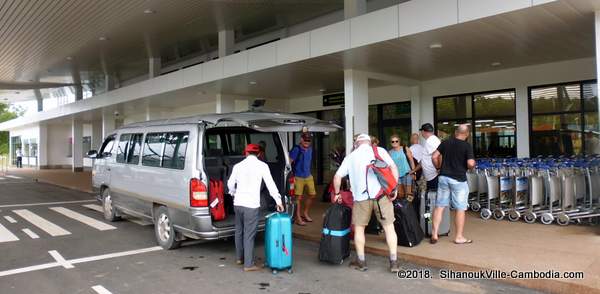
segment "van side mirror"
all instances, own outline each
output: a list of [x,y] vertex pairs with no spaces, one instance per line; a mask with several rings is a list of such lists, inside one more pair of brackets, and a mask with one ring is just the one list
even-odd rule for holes
[[89,158],[94,159],[98,157],[98,152],[95,150],[92,150],[88,151],[86,156]]

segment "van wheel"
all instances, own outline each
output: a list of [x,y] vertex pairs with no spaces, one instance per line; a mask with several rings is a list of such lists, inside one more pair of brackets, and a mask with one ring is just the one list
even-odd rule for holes
[[111,195],[110,190],[107,188],[103,190],[102,194],[103,210],[104,218],[108,221],[112,222],[120,220],[120,216],[117,213],[116,209],[113,205],[113,199]]
[[181,246],[181,241],[177,240],[176,232],[174,228],[173,224],[169,216],[167,209],[163,206],[158,208],[155,213],[155,234],[158,244],[162,247],[167,250],[175,249]]

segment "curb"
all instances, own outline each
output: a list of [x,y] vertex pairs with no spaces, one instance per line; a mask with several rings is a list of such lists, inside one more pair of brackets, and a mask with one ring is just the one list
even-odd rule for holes
[[[496,279],[493,281],[510,284],[534,290],[538,290],[550,293],[561,294],[579,294],[600,293],[598,289],[587,286],[554,279],[523,280],[509,279]],[[493,269],[474,266],[425,257],[406,253],[398,253],[398,258],[409,262],[425,266],[436,268],[450,269],[458,271],[470,271],[493,270]],[[365,246],[365,252],[375,255],[382,256],[388,256],[388,250]],[[297,233],[293,233],[293,237],[300,239],[313,242],[320,242],[320,237]]]

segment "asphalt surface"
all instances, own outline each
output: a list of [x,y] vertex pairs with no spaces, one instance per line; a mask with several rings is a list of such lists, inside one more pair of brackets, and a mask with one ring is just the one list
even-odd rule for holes
[[[294,270],[292,274],[282,272],[276,275],[267,270],[255,273],[245,273],[235,263],[233,240],[209,242],[189,242],[177,250],[165,251],[156,247],[152,225],[136,223],[130,220],[108,223],[103,220],[101,213],[83,205],[97,205],[92,195],[65,189],[24,179],[10,179],[0,183],[0,294],[17,293],[201,293],[441,293],[532,293],[533,291],[494,281],[441,280],[436,278],[430,279],[401,280],[387,270],[388,263],[385,257],[368,256],[369,271],[359,272],[348,268],[347,263],[337,266],[320,263],[317,259],[318,244],[299,240],[294,240]],[[100,230],[56,211],[75,212],[115,228]],[[59,227],[64,235],[54,236],[38,227],[40,220],[28,220],[21,215],[32,215],[38,216]],[[436,270],[402,262],[402,269],[432,271],[436,277]],[[259,257],[264,257],[261,238],[256,249]],[[33,238],[22,230],[28,229],[39,237]],[[12,236],[19,240],[5,241]],[[55,204],[44,204],[50,202],[64,202]]]

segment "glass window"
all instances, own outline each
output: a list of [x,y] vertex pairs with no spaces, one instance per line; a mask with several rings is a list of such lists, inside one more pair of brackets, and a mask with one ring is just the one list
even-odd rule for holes
[[406,103],[400,103],[388,104],[382,105],[382,119],[384,120],[391,119],[395,119],[410,118],[411,112],[410,102]]
[[227,136],[228,137],[229,155],[243,155],[243,150],[244,152],[245,147],[248,143],[247,137],[247,133],[232,133]]
[[142,165],[156,167],[160,167],[161,163],[162,148],[165,137],[163,133],[148,133],[145,139],[144,148],[142,158]]
[[113,136],[111,136],[107,137],[103,143],[102,147],[100,149],[99,153],[101,156],[105,156],[110,157],[113,149],[115,138],[114,134]]
[[132,164],[138,164],[139,162],[140,155],[141,151],[141,147],[143,134],[133,134],[132,137],[130,144],[129,151],[128,149],[127,163]]
[[262,148],[263,154],[262,159],[266,162],[278,162],[284,158],[280,154],[280,149],[276,143],[275,138],[276,138],[274,133],[250,133],[250,142],[257,144]]
[[82,144],[83,152],[84,155],[88,153],[91,149],[91,136],[85,136],[84,135]]
[[598,110],[598,90],[597,83],[587,83],[582,85],[582,89],[583,93],[582,92],[584,107],[584,111],[588,112],[597,112]]
[[[448,121],[439,121],[436,125],[437,134],[436,134],[442,141],[447,139],[454,135],[454,133],[457,127],[461,124],[466,123],[470,125],[471,125],[471,120],[450,120]],[[469,142],[472,143],[472,139],[473,138],[469,137]]]
[[579,111],[581,102],[580,83],[576,84],[571,84],[555,86],[536,88],[531,91],[531,112],[535,114],[544,113],[569,112]]
[[541,155],[545,156],[552,155],[575,155],[582,154],[581,114],[577,113],[575,114],[536,115],[532,116],[531,136],[530,140],[532,148],[531,152],[532,156],[536,156]]
[[474,152],[481,157],[503,157],[514,156],[516,152],[515,125],[516,125],[514,117],[509,117],[504,119],[475,120],[475,129]]
[[472,110],[471,95],[460,95],[458,96],[448,97],[444,97],[435,99],[435,103],[437,119],[453,119],[470,118],[472,115]]
[[117,149],[117,154],[116,161],[119,163],[125,163],[126,161],[127,148],[130,140],[131,138],[131,134],[122,134],[119,139],[119,141]]
[[478,94],[474,95],[475,111],[476,117],[487,117],[510,116],[515,116],[515,97],[516,95],[514,91],[508,91],[506,92],[502,92],[482,94]]
[[165,138],[164,153],[162,167],[176,169],[184,169],[186,151],[189,134],[188,132],[179,132],[175,133],[168,133]]

